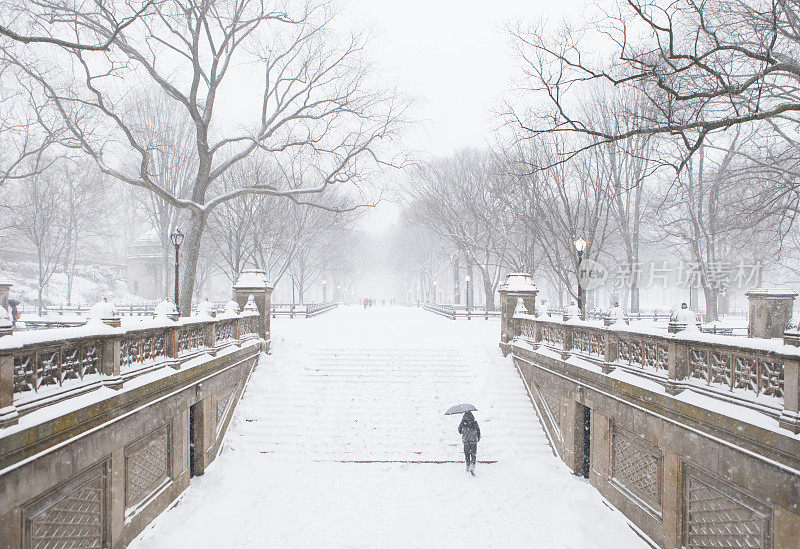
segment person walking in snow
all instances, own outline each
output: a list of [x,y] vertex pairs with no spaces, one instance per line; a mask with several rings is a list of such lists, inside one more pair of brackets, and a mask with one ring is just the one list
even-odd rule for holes
[[474,472],[475,468],[477,448],[477,444],[481,437],[480,428],[472,413],[468,411],[464,414],[461,422],[458,428],[458,432],[462,435],[466,464],[466,470],[475,476]]

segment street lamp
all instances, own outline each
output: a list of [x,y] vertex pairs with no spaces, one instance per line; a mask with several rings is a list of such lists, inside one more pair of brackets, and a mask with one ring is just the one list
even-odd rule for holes
[[184,240],[184,235],[178,228],[169,236],[175,248],[175,274],[174,299],[175,305],[179,310],[179,249]]
[[438,283],[435,279],[432,284],[433,284],[433,302],[435,305],[437,301],[436,299],[437,285]]
[[471,307],[471,301],[470,284],[471,278],[468,274],[466,277],[465,275],[466,289],[466,299],[465,299],[468,315]]
[[323,297],[323,303],[327,302],[326,301],[326,295],[327,281],[325,280],[322,281]]
[[583,254],[587,246],[587,242],[584,238],[579,238],[574,241],[574,243],[578,256],[578,268],[577,272],[578,278],[578,302],[577,304],[582,317],[584,315],[584,302],[583,289],[580,282],[580,265],[583,259]]

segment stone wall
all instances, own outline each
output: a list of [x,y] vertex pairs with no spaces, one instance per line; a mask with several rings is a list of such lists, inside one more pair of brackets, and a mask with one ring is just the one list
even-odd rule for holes
[[[63,413],[55,417],[45,408],[26,415],[19,423],[0,432],[0,547],[11,549],[27,547],[124,547],[189,486],[191,476],[201,474],[216,457],[235,406],[257,361],[263,341],[251,339],[211,354],[201,355],[176,370],[166,368],[151,381],[117,391],[114,395],[83,405],[74,404],[75,399],[62,402]],[[192,437],[195,451],[189,449]]]
[[[543,345],[532,345],[518,337],[509,344],[516,366],[529,388],[542,423],[558,456],[577,474],[581,474],[584,456],[583,414],[590,413],[590,483],[659,546],[667,548],[690,547],[723,547],[796,548],[800,531],[800,438],[781,428],[773,418],[747,422],[734,416],[726,406],[699,406],[685,394],[671,395],[654,383],[649,385],[622,372],[611,376],[591,362],[561,355]],[[752,417],[754,410],[745,410],[740,417]]]

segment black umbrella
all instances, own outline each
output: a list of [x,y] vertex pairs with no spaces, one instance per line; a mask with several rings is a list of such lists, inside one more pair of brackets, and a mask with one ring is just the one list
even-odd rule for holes
[[470,404],[461,404],[455,405],[449,408],[445,413],[445,415],[463,414],[468,411],[477,411],[477,408]]

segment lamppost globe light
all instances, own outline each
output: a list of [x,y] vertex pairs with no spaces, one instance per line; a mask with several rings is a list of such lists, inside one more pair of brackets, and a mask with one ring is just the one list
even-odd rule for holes
[[466,276],[465,277],[465,281],[468,282],[471,280],[471,279],[469,275],[468,275]]
[[585,251],[587,245],[587,241],[586,240],[582,238],[577,238],[574,242],[575,247],[578,252],[582,252]]
[[174,246],[179,247],[180,247],[184,239],[184,235],[183,234],[180,230],[176,228],[176,229],[170,236],[172,242]]
[[434,287],[435,286],[439,283],[435,280],[433,282]]

